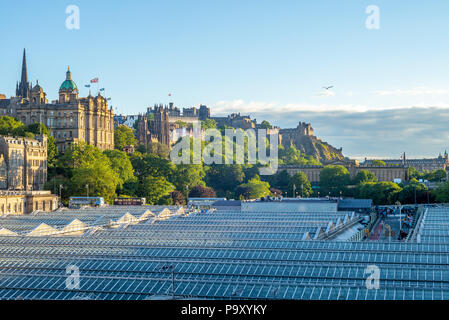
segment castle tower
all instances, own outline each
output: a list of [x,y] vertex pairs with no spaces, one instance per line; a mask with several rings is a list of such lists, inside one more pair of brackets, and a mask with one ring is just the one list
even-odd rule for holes
[[19,84],[16,84],[16,96],[24,98],[28,98],[30,97],[30,93],[31,87],[29,82],[28,81],[27,68],[26,57],[26,53],[25,48],[23,52],[22,71],[21,76],[21,80]]

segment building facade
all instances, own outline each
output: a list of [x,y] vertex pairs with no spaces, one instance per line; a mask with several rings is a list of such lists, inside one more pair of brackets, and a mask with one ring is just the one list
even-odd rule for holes
[[[446,150],[443,155],[439,154],[440,155],[436,158],[407,159],[405,152],[403,154],[400,159],[380,159],[388,165],[392,166],[397,165],[406,165],[410,167],[413,167],[420,171],[429,171],[429,172],[437,170],[447,170],[449,166],[449,156]],[[365,159],[364,164],[371,165],[374,160]]]
[[34,139],[28,138],[21,138],[6,136],[0,136],[0,214],[25,214],[30,213],[36,210],[47,211],[52,211],[58,208],[58,198],[50,193],[50,191],[43,191],[44,185],[47,180],[47,138],[44,134],[43,136],[38,136]]
[[[399,178],[402,182],[409,181],[409,176],[408,167],[403,165],[393,166],[380,166],[358,165],[342,164],[347,168],[350,174],[351,178],[353,178],[362,170],[366,170],[371,172],[375,175],[379,182],[388,181],[392,182]],[[305,173],[309,181],[313,184],[317,185],[320,180],[320,176],[321,170],[325,167],[322,165],[313,165],[305,166],[289,165],[279,166],[279,171],[286,170],[291,176],[298,172],[302,172]]]
[[3,111],[15,117],[26,125],[40,122],[46,125],[50,131],[50,134],[55,138],[58,150],[63,153],[71,143],[84,142],[88,144],[93,145],[103,150],[113,149],[114,145],[114,118],[113,109],[109,107],[107,99],[99,94],[93,97],[90,93],[88,97],[80,98],[77,86],[72,79],[69,67],[66,73],[66,78],[62,83],[59,90],[59,99],[49,103],[46,93],[37,81],[35,86],[28,82],[27,69],[25,51],[24,51],[21,80],[16,86],[16,97],[10,99],[9,104]]
[[55,211],[58,207],[58,196],[52,195],[50,191],[12,191],[0,190],[0,214],[29,214],[36,210],[48,212]]
[[47,138],[44,134],[43,136],[37,136],[36,139],[11,137],[7,136],[0,136],[0,189],[7,190],[24,190],[28,191],[37,190],[42,190],[47,179]]

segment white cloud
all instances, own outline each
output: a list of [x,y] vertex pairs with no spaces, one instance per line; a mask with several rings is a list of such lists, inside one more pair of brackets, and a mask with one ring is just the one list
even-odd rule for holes
[[323,90],[321,91],[316,93],[315,95],[318,96],[335,96],[335,92],[330,90]]
[[441,103],[436,106],[430,106],[425,104],[421,104],[410,106],[403,105],[383,106],[373,106],[358,104],[333,104],[291,103],[283,104],[276,102],[253,101],[247,102],[241,99],[236,100],[228,101],[219,101],[212,106],[213,113],[216,115],[227,115],[234,112],[239,112],[243,114],[268,113],[276,112],[276,114],[295,112],[325,112],[336,111],[354,113],[373,111],[420,108],[425,109],[431,108],[444,109],[449,109],[449,103]]
[[426,87],[416,87],[418,88],[408,89],[384,90],[380,90],[376,92],[378,94],[376,95],[385,96],[406,96],[427,95],[445,95],[449,94],[449,89],[437,89]]

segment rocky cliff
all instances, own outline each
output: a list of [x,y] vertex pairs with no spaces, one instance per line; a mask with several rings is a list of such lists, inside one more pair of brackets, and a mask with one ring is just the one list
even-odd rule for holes
[[321,139],[313,135],[314,132],[310,125],[300,122],[297,128],[289,129],[281,129],[279,133],[280,133],[281,144],[286,148],[294,145],[297,149],[306,154],[314,157],[322,162],[326,162],[334,160],[344,160],[344,157],[342,153],[342,148],[338,149],[327,143],[322,141]]

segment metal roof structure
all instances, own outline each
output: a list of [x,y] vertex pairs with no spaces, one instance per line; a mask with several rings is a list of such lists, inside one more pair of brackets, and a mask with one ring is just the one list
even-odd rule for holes
[[[449,299],[449,242],[425,241],[424,231],[434,229],[430,222],[442,215],[449,216],[449,208],[428,208],[426,219],[422,222],[423,242],[355,242],[326,240],[326,234],[338,228],[343,230],[359,219],[351,212],[271,212],[209,211],[205,213],[191,212],[174,208],[108,207],[99,209],[65,210],[51,214],[40,213],[29,216],[9,216],[0,218],[0,299],[157,299],[163,297],[219,299],[333,299],[356,300]],[[375,266],[380,270],[379,289],[367,289],[368,266]],[[59,231],[58,233],[31,236],[27,235],[42,223]],[[76,219],[76,227],[82,223],[85,229],[82,233],[60,232]],[[79,288],[70,287],[70,280],[79,275]],[[2,228],[18,235],[2,235]]]

